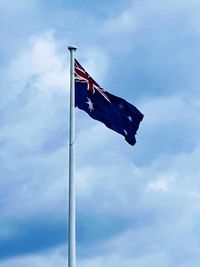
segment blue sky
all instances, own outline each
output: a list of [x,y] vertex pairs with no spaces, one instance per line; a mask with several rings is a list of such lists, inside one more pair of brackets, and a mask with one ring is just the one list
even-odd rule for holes
[[102,87],[134,104],[144,113],[145,117],[138,132],[136,146],[130,147],[121,136],[88,117],[85,113],[77,110],[76,154],[78,266],[83,267],[121,266],[126,267],[200,267],[200,234],[199,229],[200,215],[200,144],[199,140],[200,128],[200,80],[199,76],[200,34],[200,1],[173,0],[165,1],[160,0],[88,1],[6,0],[0,0],[0,31],[1,35],[0,50],[0,152],[0,179],[1,196],[0,239],[0,267],[63,267],[67,265],[68,136],[69,82],[69,55],[67,47],[70,43],[78,46],[76,57]]

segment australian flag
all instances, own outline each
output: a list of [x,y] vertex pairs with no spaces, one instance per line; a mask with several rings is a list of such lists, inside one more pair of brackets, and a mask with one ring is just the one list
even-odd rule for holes
[[143,114],[134,106],[122,98],[113,95],[101,88],[84,69],[76,59],[75,61],[75,106],[84,111],[88,113],[90,117],[103,123],[109,128],[115,131],[124,136],[126,141],[131,145],[134,145],[136,142],[135,136],[138,129],[139,125],[143,118]]

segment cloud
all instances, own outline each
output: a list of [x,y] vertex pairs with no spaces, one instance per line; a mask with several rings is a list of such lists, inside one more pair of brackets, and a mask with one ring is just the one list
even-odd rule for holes
[[31,267],[52,267],[50,266],[64,267],[66,264],[65,249],[61,248],[55,249],[52,251],[47,251],[43,254],[42,254],[27,256],[18,257],[13,259],[10,259],[0,263],[0,266],[3,267],[23,267],[27,266],[27,264]]
[[6,1],[0,1],[0,8],[1,16],[0,20],[1,28],[1,37],[3,42],[0,43],[0,53],[1,59],[0,64],[0,68],[3,67],[18,54],[18,52],[23,50],[27,43],[26,42],[29,38],[30,34],[34,32],[38,32],[41,30],[42,26],[41,20],[38,15],[39,13],[39,5],[37,0],[33,1],[29,1],[21,0],[17,2],[12,0]]
[[12,63],[9,70],[8,70],[11,77],[15,82],[23,82],[33,77],[39,82],[38,86],[40,90],[48,90],[49,92],[52,90],[58,90],[58,92],[62,90],[66,90],[68,84],[69,78],[67,81],[67,69],[69,69],[68,63],[64,61],[65,57],[60,55],[57,49],[58,43],[56,45],[52,32],[48,32],[39,37],[35,36],[31,38],[30,43],[26,50],[15,59]]
[[[85,214],[87,222],[83,232],[89,241],[90,232],[94,219],[88,215],[88,210],[98,218],[98,214],[108,219],[109,217],[113,224],[121,224],[118,214],[126,226],[115,232],[114,227],[107,235],[107,240],[96,243],[92,250],[83,242],[84,246],[81,251],[85,250],[84,255],[100,255],[116,253],[123,254],[122,258],[127,258],[127,253],[133,259],[129,262],[135,262],[138,257],[138,262],[147,262],[151,257],[153,262],[163,262],[168,261],[175,265],[182,260],[176,258],[175,251],[180,254],[179,245],[184,251],[185,249],[181,239],[190,240],[194,251],[196,250],[196,240],[193,239],[193,226],[185,222],[197,216],[199,207],[196,204],[191,215],[190,210],[198,196],[195,183],[198,171],[195,166],[197,166],[196,161],[199,157],[199,151],[198,147],[191,152],[179,153],[175,155],[162,154],[162,156],[158,155],[156,159],[150,164],[140,167],[136,165],[122,153],[116,151],[117,144],[117,140],[112,140],[112,137],[107,133],[108,142],[110,146],[114,147],[114,151],[105,150],[99,154],[101,155],[101,161],[99,161],[99,157],[91,159],[87,156],[84,166],[78,173],[78,190],[80,213]],[[109,229],[109,225],[102,222],[101,226],[95,223],[96,231],[101,234],[106,233],[106,228]],[[179,225],[183,219],[185,224],[179,233],[175,225]],[[86,157],[88,151],[87,142],[82,147]],[[96,140],[93,132],[86,137],[90,140]],[[173,241],[168,239],[170,232],[170,238],[174,237],[176,241],[173,246]],[[95,147],[91,145],[89,154]],[[197,258],[198,254],[194,252],[194,258]],[[172,121],[165,120],[166,125]],[[130,170],[124,174],[124,169]],[[97,161],[99,165],[93,165]],[[98,152],[102,150],[99,146]],[[161,115],[157,113],[158,118]],[[97,204],[101,201],[101,205]],[[99,127],[98,134],[101,128]]]
[[160,180],[150,182],[148,185],[147,189],[149,190],[160,191],[167,191],[169,186],[168,183],[168,181],[164,179],[158,179]]
[[117,17],[111,18],[105,21],[105,25],[104,26],[107,34],[111,34],[119,37],[122,34],[128,35],[132,33],[136,28],[137,30],[137,26],[135,22],[135,18],[134,9],[128,9],[124,11]]
[[[29,253],[33,253],[66,241],[64,234],[67,222],[67,152],[68,97],[69,77],[69,68],[65,57],[61,56],[59,42],[55,42],[54,34],[50,31],[39,35],[35,34],[29,38],[28,46],[7,65],[2,71],[4,77],[1,81],[1,87],[4,98],[1,98],[1,132],[0,136],[1,142],[1,187],[3,192],[2,211],[3,216],[0,222],[1,228],[5,230],[0,232],[1,259]],[[97,54],[94,50],[86,55],[86,60],[95,73],[94,60],[89,59]],[[106,58],[99,54],[99,58],[102,63],[102,69],[99,77],[104,75],[103,64],[105,69]],[[51,221],[51,216],[56,216],[55,220]],[[51,230],[51,239],[47,238]],[[36,239],[35,232],[40,233]]]
[[[108,16],[96,16],[85,8],[70,10],[62,8],[62,12],[50,12],[55,4],[42,15],[44,21],[41,25],[40,11],[45,7],[36,5],[32,12],[29,6],[12,12],[15,19],[26,10],[31,20],[21,28],[23,20],[19,23],[22,35],[27,37],[16,50],[13,58],[5,56],[6,63],[1,65],[0,129],[0,144],[1,148],[0,165],[2,208],[0,227],[1,266],[62,266],[66,265],[67,185],[67,170],[68,78],[67,74],[69,70],[66,53],[66,44],[73,39],[80,47],[76,54],[81,63],[102,86],[136,104],[146,116],[138,132],[136,147],[132,148],[126,144],[122,136],[118,135],[99,123],[91,120],[83,113],[77,111],[77,187],[78,249],[80,266],[148,266],[197,266],[199,255],[198,237],[199,191],[198,184],[199,162],[199,78],[198,74],[199,64],[196,57],[199,48],[197,15],[199,7],[198,1],[162,2],[153,1],[136,1],[127,8],[128,3],[120,4],[117,12],[110,11]],[[11,2],[0,4],[7,15]]]
[[192,151],[195,147],[199,145],[198,137],[199,133],[199,118],[197,114],[199,113],[199,105],[195,95],[186,96],[178,94],[174,94],[169,97],[156,97],[144,99],[140,105],[142,110],[145,115],[145,120],[144,120],[139,133],[140,140],[141,154],[144,144],[144,150],[148,149],[148,154],[142,153],[142,158],[137,151],[134,159],[138,162],[148,164],[149,160],[153,160],[161,155],[166,154],[172,155]]
[[[134,1],[130,6],[114,16],[108,17],[102,30],[102,34],[107,44],[106,48],[112,56],[112,62],[113,66],[118,66],[112,69],[111,83],[115,86],[116,93],[121,92],[123,87],[123,93],[128,96],[137,98],[138,96],[142,97],[155,96],[169,96],[175,92],[182,94],[191,94],[192,92],[199,95],[198,90],[199,79],[198,72],[199,65],[196,59],[196,54],[198,53],[199,41],[197,35],[190,27],[193,22],[198,28],[198,21],[195,20],[197,10],[199,10],[199,6],[198,1],[183,2],[175,1],[162,2],[158,1]],[[124,23],[124,15],[129,23],[128,27],[123,27]],[[111,24],[112,27],[106,26]],[[126,75],[121,74],[126,73]]]
[[[33,40],[28,48],[10,64],[8,68],[4,70],[4,78],[2,81],[1,87],[4,98],[1,98],[0,104],[3,111],[2,116],[1,139],[6,138],[9,150],[17,148],[18,152],[24,148],[29,149],[35,149],[36,146],[42,145],[41,140],[42,136],[46,133],[46,127],[49,127],[49,133],[51,134],[50,126],[54,124],[60,125],[60,120],[65,118],[55,119],[58,113],[62,112],[61,110],[64,106],[60,108],[57,104],[58,99],[65,96],[67,100],[68,90],[68,82],[67,71],[68,67],[55,48],[55,44],[50,34],[42,36]],[[54,97],[55,91],[56,91],[58,96]]]
[[[49,220],[49,214],[54,212],[58,214],[61,208],[64,218],[66,208],[63,204],[66,198],[67,184],[65,170],[65,163],[67,159],[67,150],[63,149],[67,135],[67,116],[68,82],[67,73],[68,67],[64,57],[60,56],[59,45],[55,43],[52,33],[49,32],[39,36],[36,35],[29,39],[29,46],[4,68],[1,83],[1,93],[5,96],[1,98],[1,132],[0,136],[1,144],[1,169],[0,173],[1,177],[2,198],[2,218],[0,222],[1,226],[5,231],[1,232],[0,245],[2,247],[0,257],[3,258],[35,250],[39,243],[45,247],[60,242],[64,242],[59,238],[55,237],[50,241],[43,243],[42,240],[48,239],[42,235],[43,230],[48,235],[48,226],[44,227],[45,218],[38,223],[38,217],[45,213],[47,225],[51,224]],[[59,231],[62,231],[63,219],[57,216],[59,223],[56,221],[54,227],[51,227],[51,234],[59,235]],[[41,232],[36,243],[34,243],[34,236],[30,233],[35,231],[39,233],[41,229]],[[32,245],[26,245],[30,242]]]

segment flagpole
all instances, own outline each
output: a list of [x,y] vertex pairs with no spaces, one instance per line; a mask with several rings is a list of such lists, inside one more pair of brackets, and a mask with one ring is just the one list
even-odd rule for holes
[[76,267],[76,210],[75,187],[75,94],[74,71],[74,54],[77,48],[77,47],[73,46],[69,46],[68,48],[70,52],[70,109],[69,132],[69,205],[68,216],[69,214],[68,221],[68,267]]

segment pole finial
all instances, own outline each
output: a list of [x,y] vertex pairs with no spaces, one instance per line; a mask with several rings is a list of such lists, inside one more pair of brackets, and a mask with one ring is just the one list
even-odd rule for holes
[[78,47],[74,45],[70,45],[69,47],[68,45],[68,48],[70,51],[73,50],[75,51],[77,48]]

